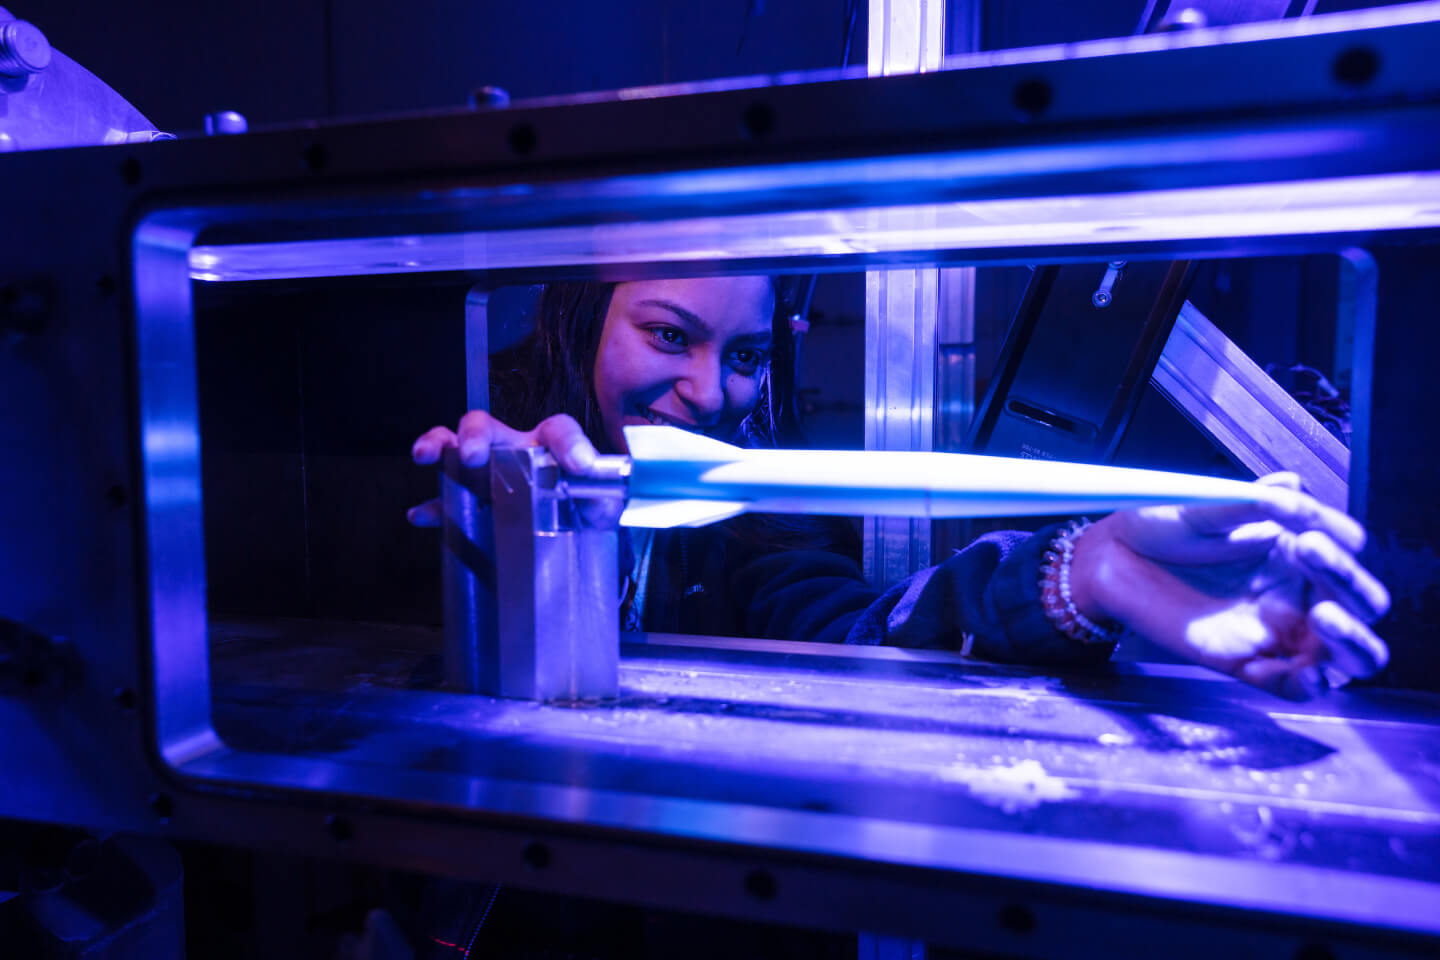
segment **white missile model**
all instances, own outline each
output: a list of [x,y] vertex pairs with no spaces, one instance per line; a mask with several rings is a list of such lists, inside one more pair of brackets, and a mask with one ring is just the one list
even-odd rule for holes
[[1255,487],[1242,481],[1178,473],[1052,461],[930,452],[746,449],[671,426],[625,426],[631,461],[627,503],[621,525],[639,527],[704,526],[745,512],[898,516],[932,518],[1098,513],[1139,506],[1175,503],[1236,503],[1256,500]]

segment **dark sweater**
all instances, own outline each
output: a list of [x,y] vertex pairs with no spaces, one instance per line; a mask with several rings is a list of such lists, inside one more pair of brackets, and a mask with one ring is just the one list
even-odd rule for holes
[[[1000,532],[985,535],[940,564],[921,571],[880,594],[866,581],[853,557],[823,548],[783,548],[740,533],[732,521],[703,528],[656,531],[643,620],[646,631],[962,650],[965,633],[973,635],[972,655],[995,661],[1029,664],[1102,661],[1113,653],[1113,644],[1079,644],[1055,630],[1041,609],[1038,580],[1042,556],[1058,527],[1048,527],[1036,533]],[[634,557],[622,547],[622,570],[629,569]]]

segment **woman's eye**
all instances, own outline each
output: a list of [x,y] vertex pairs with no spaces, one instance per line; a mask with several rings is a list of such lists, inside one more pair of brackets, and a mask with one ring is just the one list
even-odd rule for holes
[[765,352],[758,350],[748,349],[735,352],[732,356],[732,365],[738,372],[749,375],[756,373],[763,365],[766,359]]
[[663,349],[678,349],[683,348],[688,344],[684,332],[674,327],[663,326],[650,328],[650,334],[654,342]]

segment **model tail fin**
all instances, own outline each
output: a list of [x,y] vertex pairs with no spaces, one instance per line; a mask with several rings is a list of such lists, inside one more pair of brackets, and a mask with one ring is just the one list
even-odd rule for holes
[[744,512],[749,504],[737,501],[681,500],[637,498],[629,501],[620,520],[622,526],[660,528],[668,528],[681,526],[698,527],[730,518]]
[[635,461],[690,460],[725,462],[740,459],[745,454],[741,448],[703,435],[671,426],[647,425],[643,426],[627,426],[623,428],[630,455]]

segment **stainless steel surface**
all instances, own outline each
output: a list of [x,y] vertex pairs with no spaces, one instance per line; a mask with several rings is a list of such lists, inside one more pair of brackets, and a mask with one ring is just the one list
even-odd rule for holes
[[487,649],[487,638],[480,637],[482,656],[495,657],[498,686],[489,691],[502,696],[544,701],[583,701],[614,697],[618,689],[619,624],[618,509],[592,516],[563,489],[559,468],[548,452],[537,448],[495,448],[491,453],[489,477],[493,510],[496,594],[500,599],[495,647]]
[[207,613],[199,431],[194,360],[194,332],[191,290],[184,266],[196,229],[181,216],[151,218],[134,233],[132,282],[136,301],[146,305],[146,322],[136,330],[135,357],[139,390],[138,403],[146,568],[145,600],[148,613],[157,747],[169,764],[179,764],[220,746],[211,726],[208,690]]
[[885,76],[926,72],[939,69],[946,53],[946,0],[869,0],[867,69],[870,76]]
[[89,145],[145,142],[171,136],[159,134],[141,113],[92,73],[59,51],[52,49],[39,26],[15,18],[0,8],[0,123],[0,130],[10,145],[7,149],[20,151]]
[[[1440,174],[1420,172],[1227,187],[1207,186],[1145,193],[1142,207],[1132,195],[1094,194],[1060,198],[912,204],[787,212],[688,215],[687,207],[712,189],[686,174],[661,175],[644,187],[675,203],[650,221],[631,205],[605,198],[607,184],[574,184],[612,218],[587,225],[441,231],[381,215],[373,236],[202,245],[192,252],[192,278],[209,282],[471,270],[521,282],[554,273],[615,278],[704,275],[757,269],[855,269],[917,262],[1018,264],[1101,260],[1118,248],[1133,260],[1258,254],[1262,252],[1322,252],[1388,232],[1440,228]],[[910,167],[872,158],[824,171],[828,196],[845,205],[855,190],[878,196],[886,185],[913,198],[992,177],[991,162],[1010,169],[1019,157],[937,157]],[[516,205],[502,188],[446,198],[460,222],[533,216],[571,191],[535,197],[536,205]],[[791,203],[803,199],[812,170],[789,169],[779,174]],[[1155,156],[1158,143],[1133,143],[1128,155]],[[1190,146],[1201,155],[1225,148],[1213,139]],[[956,161],[953,176],[935,175]],[[735,206],[746,205],[736,190]]]
[[[498,660],[482,652],[482,643],[493,644],[497,625],[493,522],[488,488],[473,488],[460,468],[456,451],[447,451],[440,470],[441,500],[445,521],[442,533],[442,586],[446,639],[445,676],[450,689],[471,692],[499,690]],[[490,290],[479,283],[467,292],[464,308],[466,410],[490,410],[488,309]]]
[[[927,451],[934,448],[936,341],[939,301],[939,273],[938,269],[871,272],[866,274],[866,314],[865,449]],[[865,518],[863,559],[865,576],[881,588],[891,585],[930,563],[930,519],[872,516]]]
[[[346,663],[364,663],[365,627],[294,624],[231,625],[217,632],[217,718],[232,750],[187,765],[184,773],[239,785],[259,781],[423,798],[440,808],[533,815],[682,838],[746,842],[773,849],[1046,884],[1080,884],[1092,895],[1119,894],[1440,935],[1440,793],[1436,698],[1362,691],[1307,705],[1288,704],[1195,667],[1121,664],[1063,675],[976,663],[951,654],[708,638],[639,637],[625,647],[618,700],[582,710],[415,690],[417,671],[401,662],[388,680],[370,663],[359,678],[345,676]],[[433,648],[425,633],[412,634],[413,663]],[[391,628],[382,641],[390,651],[403,643]]]
[[[1425,176],[1360,181],[1357,173],[1432,171],[1436,144],[1412,131],[1434,128],[1419,90],[1434,67],[1418,54],[1430,24],[1409,24],[1413,34],[1389,34],[1377,10],[1337,23],[1369,25],[1364,39],[1388,65],[1358,92],[1341,90],[1329,67],[1357,38],[1317,29],[1329,17],[1283,25],[1297,37],[1238,43],[1220,53],[1197,44],[1200,33],[1170,51],[1145,37],[1028,54],[1023,64],[921,75],[765,88],[767,103],[787,118],[763,144],[743,147],[755,163],[742,174],[681,160],[736,149],[738,134],[665,117],[668,105],[653,97],[590,105],[600,113],[622,108],[635,124],[626,146],[602,155],[644,157],[674,151],[670,172],[528,183],[521,204],[513,190],[474,183],[430,196],[452,218],[421,231],[414,220],[395,216],[362,237],[285,242],[207,244],[194,263],[197,279],[464,269],[514,270],[564,268],[613,276],[741,270],[758,260],[840,269],[916,260],[1022,262],[1114,256],[1319,249],[1371,231],[1433,227],[1437,183]],[[472,163],[457,170],[524,165],[503,149],[505,133],[514,123],[533,128],[551,165],[596,154],[593,141],[559,115],[587,107],[582,103],[463,115],[475,127],[495,126],[485,134],[446,133],[469,144]],[[354,131],[326,130],[325,177],[374,175]],[[1013,102],[1017,82],[1038,72],[1059,94],[1038,118],[1018,119]],[[843,123],[857,138],[868,134],[892,152],[886,159],[839,152],[826,132]],[[1135,217],[1134,192],[1228,183],[1246,184],[1231,192],[1146,196],[1145,211],[1166,207],[1166,215]],[[962,117],[893,109],[903,79],[917,102],[973,104]],[[1277,87],[1238,83],[1278,58],[1307,63]],[[1112,126],[1124,114],[1115,98],[1078,94],[1119,84],[1135,94],[1134,126]],[[730,101],[741,114],[753,92],[724,90],[700,95]],[[784,163],[784,154],[802,142],[817,150],[810,163]],[[1277,25],[1229,28],[1245,38],[1285,33]],[[939,205],[944,216],[939,235],[919,230]],[[679,129],[687,140],[657,143],[653,131]],[[1286,178],[1352,178],[1281,188]],[[1411,110],[1380,108],[1397,97],[1411,97]],[[1390,21],[1415,20],[1415,10],[1391,10]],[[702,215],[687,224],[663,219]],[[761,206],[773,214],[739,213]]]
[[924,942],[895,937],[886,937],[881,935],[862,933],[857,939],[857,957],[861,960],[924,960],[929,955]]
[[1342,510],[1348,508],[1350,451],[1187,300],[1182,308],[1152,376],[1154,384],[1207,435],[1258,476],[1282,470],[1298,474],[1307,490],[1323,502]]
[[[954,267],[940,270],[935,415],[935,449],[960,452],[978,401],[975,344],[976,269],[972,267]],[[949,56],[978,52],[982,46],[983,4],[979,0],[950,0],[945,5],[946,52]],[[932,526],[932,537],[938,539],[938,533]]]
[[975,328],[975,268],[964,267],[940,270],[940,310],[938,331],[935,415],[935,449],[950,452],[960,452],[974,415],[977,399],[977,382]]
[[489,302],[491,291],[483,285],[478,284],[468,291],[464,308],[465,346],[466,410],[490,410],[489,368]]
[[499,662],[495,652],[498,621],[493,510],[487,485],[477,487],[476,480],[489,481],[484,472],[462,471],[455,450],[446,451],[439,474],[444,522],[442,530],[442,588],[445,631],[444,675],[449,689],[465,692],[496,692],[500,689]]
[[[939,270],[932,268],[866,273],[865,421],[864,442],[867,450],[933,450],[933,412],[935,405],[936,337],[939,320]],[[918,73],[937,70],[945,54],[945,0],[870,0],[867,70],[872,77]],[[863,532],[863,566],[866,577],[879,586],[889,586],[930,562],[930,525],[929,520],[867,516]]]
[[1374,257],[1366,250],[1347,247],[1339,252],[1341,261],[1336,353],[1351,358],[1348,371],[1352,438],[1362,438],[1350,452],[1348,483],[1350,495],[1348,509],[1352,516],[1365,524],[1370,497],[1371,444],[1363,439],[1371,437],[1377,324],[1378,266]]
[[487,467],[464,468],[455,449],[444,451],[440,482],[444,519],[442,536],[445,615],[445,678],[450,689],[530,700],[581,701],[615,696],[619,635],[618,523],[625,492],[624,457],[605,457],[597,466],[605,476],[575,480],[564,476],[548,452],[538,448],[495,448]]

